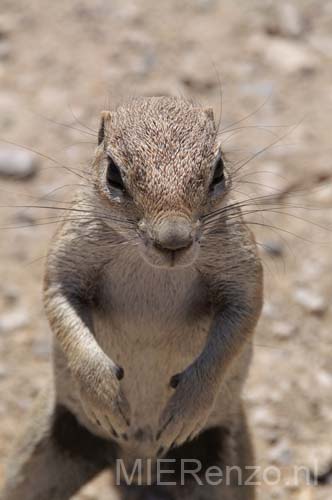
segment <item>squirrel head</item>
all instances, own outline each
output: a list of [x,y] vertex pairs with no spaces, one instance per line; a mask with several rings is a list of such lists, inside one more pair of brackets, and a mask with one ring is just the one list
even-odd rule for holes
[[141,240],[144,256],[152,265],[161,266],[189,265],[198,254],[201,218],[204,213],[220,202],[224,198],[226,190],[223,159],[220,148],[216,141],[217,134],[212,109],[204,109],[187,100],[173,97],[133,98],[113,111],[102,111],[101,123],[98,136],[98,145],[94,166],[95,184],[104,201],[112,211],[131,221],[136,221],[136,228]]

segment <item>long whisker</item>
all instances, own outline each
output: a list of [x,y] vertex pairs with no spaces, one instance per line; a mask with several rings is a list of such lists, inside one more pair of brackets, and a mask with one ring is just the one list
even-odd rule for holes
[[227,129],[232,127],[248,119],[253,116],[261,110],[267,103],[271,97],[271,95],[269,95],[260,105],[251,112],[243,117],[241,119],[234,122],[233,122],[229,125],[223,129],[220,130],[220,132],[222,132]]
[[248,125],[246,126],[237,127],[233,128],[230,128],[221,132],[219,132],[218,136],[225,134],[227,134],[233,132],[239,132],[243,130],[252,129],[263,130],[268,133],[276,137],[277,137],[277,133],[276,135],[272,130],[269,129],[276,128],[285,128],[285,126],[275,125]]
[[[300,122],[295,125],[289,130],[277,138],[277,139],[258,151],[245,160],[244,162],[239,165],[241,166],[237,168],[233,174],[234,176],[241,169],[254,159],[270,149],[272,145],[273,146],[277,144],[281,141],[288,135],[292,133],[301,124],[303,120],[300,121]],[[235,168],[237,166],[239,162],[238,162],[234,164]]]
[[[285,208],[302,209],[307,207],[290,205],[288,206],[284,204],[279,205],[270,207],[254,208],[251,209],[238,211],[239,207],[235,207],[235,212],[232,213],[232,208],[229,209],[228,214],[225,214],[225,218],[230,219],[236,217],[240,217],[243,215],[248,215],[256,213],[263,213],[265,212],[270,213],[274,213],[279,215],[283,215],[290,216],[298,220],[308,223],[325,230],[329,231],[329,228],[321,225],[313,221],[304,218],[298,215],[286,212],[283,209]],[[250,203],[242,206],[249,206],[250,208]],[[308,210],[312,210],[309,207]]]
[[[135,240],[136,242],[136,238],[129,238],[131,239],[126,239],[125,241],[113,243],[108,243],[108,248],[111,248],[120,246],[125,245],[129,243],[132,244]],[[32,260],[25,264],[24,267],[27,267],[35,264],[36,263],[41,261],[42,260],[47,258],[47,254],[45,254]],[[138,245],[136,244],[138,243],[134,243],[134,246]],[[78,238],[75,238],[75,239],[71,241],[74,241]]]
[[1,138],[0,141],[11,145],[17,146],[23,149],[31,152],[42,158],[43,158],[51,162],[73,174],[76,175],[84,180],[88,180],[87,178],[80,174],[75,170],[68,166],[61,163],[55,159],[46,154],[43,153],[32,148],[24,145],[15,143],[16,142],[11,141]]
[[[44,120],[55,125],[61,126],[63,127],[77,131],[81,133],[95,137],[96,137],[96,133],[87,132],[86,130],[83,130],[73,126],[69,124],[63,123],[45,116],[46,115],[44,115],[37,113],[33,113],[37,116],[38,116]],[[89,127],[84,127],[87,128]]]
[[[65,201],[50,199],[46,197],[51,196],[55,193],[65,188],[70,187],[80,187],[83,185],[81,184],[69,183],[71,184],[66,184],[62,186],[60,186],[48,192],[44,195],[38,198],[35,198],[37,202],[44,201],[48,201],[52,203],[54,202],[55,203],[68,204],[68,205],[72,204],[72,201]],[[31,198],[33,198],[32,195]]]
[[91,132],[92,132],[91,136],[92,135],[97,138],[98,136],[98,131],[93,129],[94,128],[89,127],[81,121],[78,118],[74,112],[72,106],[69,106],[70,111],[74,119],[78,124]]
[[129,225],[127,226],[131,226],[136,222],[132,219],[115,217],[109,214],[101,213],[103,212],[98,212],[92,209],[86,210],[74,207],[65,207],[45,205],[0,205],[0,208],[14,208],[37,209],[47,209],[65,212],[70,212],[87,214],[89,216],[95,216],[100,219],[108,220],[116,222],[125,223]]
[[[261,226],[263,227],[272,228],[276,230],[296,237],[304,241],[312,243],[313,242],[303,237],[284,228],[278,227],[278,226],[255,221],[247,220],[244,223],[241,219],[242,216],[251,215],[257,213],[262,213],[266,212],[289,216],[301,221],[308,223],[314,226],[329,232],[332,230],[327,227],[310,220],[304,218],[300,216],[276,209],[270,207],[265,209],[255,209],[243,211],[238,213],[225,215],[221,220],[227,220],[228,228],[231,224],[228,222],[233,220],[232,224],[240,224]],[[218,234],[218,227],[213,226],[209,232],[209,226],[205,226],[206,230],[206,234]]]
[[[236,212],[239,215],[241,215],[240,210],[247,207],[256,206],[251,210],[262,211],[270,211],[284,209],[284,208],[308,210],[313,211],[313,210],[320,211],[324,209],[322,207],[318,207],[302,205],[291,204],[283,202],[273,205],[273,201],[278,202],[278,200],[273,195],[273,199],[265,201],[265,197],[250,198],[246,200],[230,204],[225,206],[202,217],[202,219],[208,222],[217,219],[221,215],[228,213]],[[267,198],[272,195],[267,195],[266,199]],[[263,208],[256,208],[261,207]]]
[[[80,215],[75,217],[62,217],[54,216],[44,217],[26,224],[18,225],[8,225],[0,227],[0,230],[4,230],[19,229],[52,224],[56,224],[60,223],[64,221],[77,222],[77,221],[82,222],[92,223],[96,221],[100,221],[105,220],[103,221],[111,220],[107,217],[95,217]],[[126,231],[132,231],[136,232],[135,226],[127,225],[120,221],[122,223],[118,227],[118,229],[126,229]]]

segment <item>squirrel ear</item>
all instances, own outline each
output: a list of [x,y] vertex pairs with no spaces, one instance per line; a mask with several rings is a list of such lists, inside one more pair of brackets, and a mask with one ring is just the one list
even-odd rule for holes
[[106,122],[110,117],[110,112],[108,111],[102,111],[101,116],[101,120],[99,129],[98,134],[98,146],[104,141],[105,135]]
[[209,119],[214,122],[214,115],[213,108],[211,107],[207,107],[209,108],[204,108],[204,112]]

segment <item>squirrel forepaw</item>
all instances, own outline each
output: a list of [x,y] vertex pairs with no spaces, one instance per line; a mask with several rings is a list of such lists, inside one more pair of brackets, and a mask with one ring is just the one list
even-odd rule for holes
[[127,430],[130,425],[130,409],[129,404],[120,386],[119,377],[112,364],[102,371],[99,365],[98,374],[98,379],[92,376],[86,377],[85,382],[80,381],[79,388],[80,397],[83,408],[89,420],[100,427],[113,438],[125,438]]
[[167,404],[161,416],[159,423],[159,430],[156,437],[160,445],[164,448],[168,448],[181,445],[185,442],[194,438],[203,428],[213,408],[215,398],[215,394],[209,390],[193,376],[189,373],[185,372],[172,378],[171,383],[171,387],[175,388],[175,392]]

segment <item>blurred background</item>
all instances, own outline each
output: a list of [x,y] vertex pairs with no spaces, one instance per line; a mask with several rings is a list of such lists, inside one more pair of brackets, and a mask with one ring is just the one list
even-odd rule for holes
[[[332,88],[332,2],[328,0],[269,1],[265,0],[196,0],[159,2],[150,0],[45,1],[1,0],[0,19],[0,419],[0,482],[4,472],[3,463],[37,393],[43,386],[50,367],[50,333],[43,313],[41,295],[44,260],[51,236],[61,213],[49,208],[23,208],[28,205],[56,206],[59,199],[69,200],[89,163],[95,147],[100,111],[128,95],[184,95],[214,108],[217,122],[221,114],[220,140],[231,167],[243,165],[236,177],[234,192],[238,197],[277,195],[277,200],[266,205],[264,212],[250,216],[265,267],[266,288],[264,309],[255,340],[255,358],[245,393],[259,466],[277,466],[281,472],[281,480],[272,473],[259,489],[259,499],[327,500],[332,497],[332,342],[331,338],[332,258],[331,216],[332,198],[331,172]],[[75,497],[81,500],[108,499],[108,475],[104,475]],[[294,477],[294,466],[302,466],[309,470],[312,484]]]

